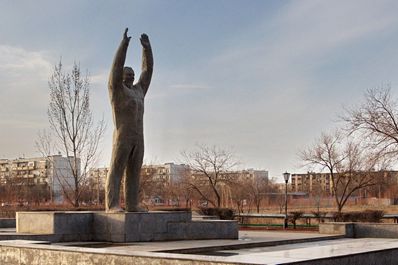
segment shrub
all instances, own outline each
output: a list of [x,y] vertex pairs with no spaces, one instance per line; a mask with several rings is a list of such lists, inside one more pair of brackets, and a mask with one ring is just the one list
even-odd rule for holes
[[325,212],[316,211],[312,211],[312,213],[315,217],[316,218],[317,218],[319,223],[323,223],[325,221],[324,218],[325,218],[327,213]]
[[290,214],[288,218],[289,218],[289,220],[293,225],[294,229],[296,229],[296,223],[298,219],[302,217],[304,213],[301,211],[294,211],[289,213]]
[[361,221],[366,222],[374,222],[379,223],[384,215],[384,211],[380,210],[366,210],[362,212],[361,213]]
[[384,212],[380,210],[364,210],[366,211],[356,212],[349,212],[339,213],[337,212],[331,213],[335,222],[381,222],[382,217],[384,216]]
[[203,215],[212,216],[217,216],[222,220],[233,220],[234,218],[235,211],[233,209],[227,208],[212,208],[202,207],[204,208],[199,208],[199,213]]
[[334,222],[342,222],[343,218],[342,217],[342,213],[336,212],[330,212],[330,214]]
[[342,213],[342,218],[344,222],[357,222],[361,220],[361,212],[345,212],[347,213]]
[[155,208],[152,210],[157,211],[173,211],[182,212],[180,211],[186,212],[190,212],[193,210],[190,208],[178,207],[174,208],[158,207],[160,208]]

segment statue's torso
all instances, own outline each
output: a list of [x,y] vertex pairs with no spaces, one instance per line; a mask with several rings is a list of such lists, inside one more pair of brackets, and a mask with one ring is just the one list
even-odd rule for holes
[[139,84],[134,85],[132,88],[129,88],[123,84],[123,87],[117,88],[114,90],[110,90],[110,96],[112,107],[114,124],[115,128],[115,133],[119,136],[126,138],[139,138],[143,136],[143,125],[144,103],[144,94]]

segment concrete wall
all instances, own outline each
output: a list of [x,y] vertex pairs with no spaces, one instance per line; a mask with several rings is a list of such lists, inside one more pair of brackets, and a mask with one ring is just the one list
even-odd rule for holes
[[0,228],[15,228],[16,226],[16,219],[14,218],[0,218]]
[[355,223],[354,227],[355,233],[355,237],[359,237],[363,238],[365,237],[376,238],[398,238],[398,224],[376,223]]
[[16,230],[18,234],[56,235],[56,237],[51,237],[59,242],[80,241],[92,241],[131,242],[178,240],[221,239],[238,239],[238,226],[237,221],[223,220],[212,220],[192,221],[191,212],[171,211],[123,213],[87,212],[46,212],[17,212],[17,219]]
[[345,235],[346,237],[363,238],[398,238],[398,224],[378,223],[354,223],[334,222],[326,223],[320,224],[319,229],[320,234],[332,234]]
[[218,258],[204,259],[200,260],[197,256],[174,254],[126,251],[112,251],[101,249],[92,249],[73,247],[68,247],[68,251],[62,246],[41,245],[33,246],[26,246],[11,243],[5,244],[0,241],[0,265],[51,265],[58,264],[63,265],[82,264],[86,265],[133,264],[143,264],[170,265],[174,264],[189,265],[193,264],[197,265],[212,264],[216,265],[227,264],[237,264],[235,263],[222,262],[222,258]]
[[328,234],[345,235],[345,237],[354,237],[354,223],[336,222],[331,222],[329,223],[323,223],[319,224],[319,233],[324,234]]
[[[167,265],[171,264],[184,265],[189,265],[193,264],[198,265],[211,264],[215,265],[252,264],[265,264],[259,259],[252,259],[246,260],[243,256],[233,261],[226,261],[225,257],[198,255],[189,255],[125,250],[85,248],[67,246],[34,244],[13,242],[0,242],[0,265],[51,265],[55,264],[66,265],[78,264],[91,265],[130,264]],[[355,264],[366,265],[389,265],[398,264],[398,249],[386,249],[384,250],[340,256],[335,256],[324,258],[291,262],[278,262],[278,264],[323,265],[351,265]]]

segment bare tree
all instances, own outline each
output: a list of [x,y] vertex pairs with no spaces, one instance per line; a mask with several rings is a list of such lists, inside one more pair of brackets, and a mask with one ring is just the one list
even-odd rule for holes
[[[105,129],[105,124],[103,119],[94,125],[93,115],[90,106],[89,80],[88,75],[82,75],[79,64],[74,63],[71,73],[65,73],[62,67],[62,62],[55,66],[49,81],[50,96],[48,112],[48,117],[51,130],[54,136],[54,140],[55,149],[63,153],[69,158],[68,161],[72,174],[72,182],[67,176],[61,175],[56,176],[60,182],[63,192],[65,198],[75,207],[79,206],[80,198],[88,179],[88,169],[92,167],[98,153],[98,146]],[[49,139],[48,134],[43,133],[39,138],[36,146],[44,152],[50,152]]]
[[390,87],[385,88],[381,88],[369,89],[365,95],[365,102],[357,108],[347,109],[345,114],[342,118],[348,125],[350,133],[359,133],[362,138],[368,143],[368,147],[390,157],[396,157],[398,153],[398,102],[392,98]]
[[322,179],[321,174],[317,174],[313,173],[313,179],[314,181],[312,185],[312,190],[310,191],[310,195],[314,202],[315,203],[316,211],[315,211],[317,216],[319,216],[321,215],[320,211],[322,199],[324,196],[326,192],[327,191],[323,189],[322,184]]
[[139,193],[141,201],[151,201],[155,197],[159,196],[160,198],[165,199],[165,188],[167,187],[168,183],[166,179],[159,177],[156,167],[144,166],[141,170],[140,178],[140,182]]
[[198,145],[197,150],[189,153],[183,152],[182,154],[186,161],[186,163],[191,168],[193,175],[190,185],[202,198],[211,204],[216,207],[221,207],[222,197],[222,186],[232,182],[237,177],[230,170],[237,165],[233,155],[230,151],[214,146],[210,147],[203,145]]
[[253,201],[256,207],[257,213],[261,212],[260,211],[261,202],[263,201],[265,193],[269,192],[270,188],[268,184],[268,180],[263,178],[253,178],[255,179],[250,179],[248,187],[251,200]]
[[249,202],[250,198],[250,194],[249,189],[250,191],[249,185],[249,181],[246,179],[239,179],[239,180],[231,185],[232,190],[233,188],[232,196],[232,200],[237,208],[237,212],[241,215],[244,211],[244,206]]
[[377,154],[373,154],[369,152],[358,143],[351,141],[343,141],[343,135],[339,132],[332,134],[322,134],[319,140],[312,146],[300,152],[300,158],[309,166],[313,166],[317,167],[322,171],[326,169],[331,178],[333,194],[336,202],[338,212],[341,212],[344,206],[348,200],[353,194],[361,189],[372,186],[378,183],[379,179],[374,171],[379,162]]
[[194,198],[194,191],[191,185],[191,178],[192,180],[191,170],[187,167],[176,180],[171,182],[169,186],[168,185],[169,194],[174,197],[177,201],[179,203],[181,199],[184,203],[184,207],[187,208],[191,208],[192,206],[192,201]]

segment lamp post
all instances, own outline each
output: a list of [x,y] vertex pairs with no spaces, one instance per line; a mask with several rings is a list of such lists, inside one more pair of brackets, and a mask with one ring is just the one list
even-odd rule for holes
[[286,172],[282,174],[284,175],[283,176],[285,181],[285,212],[284,225],[284,229],[287,229],[288,227],[288,223],[287,206],[287,185],[290,177],[290,173]]

